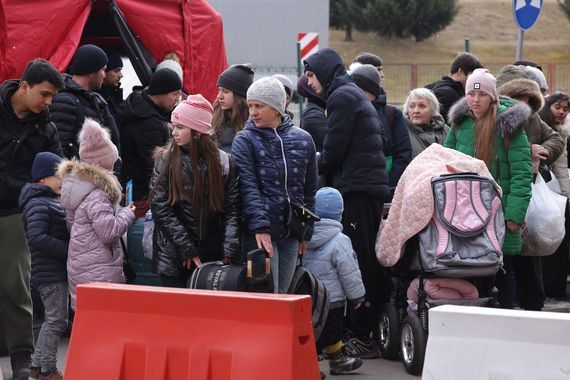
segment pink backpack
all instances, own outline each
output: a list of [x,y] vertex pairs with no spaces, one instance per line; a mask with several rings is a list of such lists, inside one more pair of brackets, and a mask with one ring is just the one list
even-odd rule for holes
[[420,256],[422,268],[426,271],[442,277],[484,277],[494,275],[502,265],[502,246],[505,234],[505,224],[500,191],[496,183],[492,179],[472,173],[445,174],[431,179],[434,199],[434,213],[429,223],[419,234]]

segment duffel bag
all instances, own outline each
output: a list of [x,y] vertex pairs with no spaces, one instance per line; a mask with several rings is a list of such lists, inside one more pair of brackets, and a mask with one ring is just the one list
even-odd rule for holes
[[[272,293],[274,288],[272,275],[270,271],[269,258],[266,250],[258,249],[247,253],[247,265],[231,264],[226,265],[220,261],[203,263],[200,268],[195,269],[188,281],[187,287],[191,289],[219,290],[232,291],[267,292]],[[264,270],[259,274],[254,263],[255,258],[261,255],[265,256]]]

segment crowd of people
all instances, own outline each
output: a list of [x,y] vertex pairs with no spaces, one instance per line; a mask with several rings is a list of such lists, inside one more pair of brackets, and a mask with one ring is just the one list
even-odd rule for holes
[[[452,63],[449,76],[409,92],[402,109],[389,104],[382,82],[385,78],[382,59],[371,53],[359,53],[348,69],[339,54],[331,49],[321,49],[304,61],[304,72],[296,84],[282,74],[255,80],[251,64],[233,64],[219,75],[217,96],[213,104],[199,94],[184,94],[181,64],[175,54],[168,54],[155,70],[148,86],[134,91],[124,100],[120,84],[123,62],[118,54],[93,45],[79,46],[66,74],[61,74],[46,59],[30,60],[20,80],[6,80],[0,87],[0,313],[15,379],[62,379],[56,365],[58,342],[68,325],[68,308],[76,309],[76,286],[93,281],[125,283],[125,255],[142,256],[142,228],[149,209],[155,224],[151,265],[162,286],[185,287],[193,270],[208,261],[240,264],[249,250],[263,248],[270,257],[275,293],[287,293],[300,255],[304,265],[320,279],[331,292],[331,309],[316,347],[329,360],[331,375],[353,371],[362,365],[362,359],[379,357],[375,330],[381,306],[391,298],[390,268],[380,266],[374,246],[384,210],[408,164],[433,143],[439,144],[482,160],[502,189],[506,230],[503,264],[495,279],[501,307],[541,310],[546,296],[565,297],[568,238],[554,255],[545,258],[520,255],[526,210],[532,194],[531,185],[537,175],[557,179],[563,196],[570,196],[567,143],[570,132],[570,98],[566,93],[550,92],[540,66],[526,60],[505,66],[494,76],[471,53],[460,54]],[[32,329],[32,288],[36,289],[45,308],[45,319],[35,345]],[[300,233],[291,227],[295,207],[315,212],[321,219]],[[298,127],[287,108],[296,91],[308,100]],[[132,183],[132,202],[125,202],[123,188]],[[129,235],[127,248],[121,238]]]

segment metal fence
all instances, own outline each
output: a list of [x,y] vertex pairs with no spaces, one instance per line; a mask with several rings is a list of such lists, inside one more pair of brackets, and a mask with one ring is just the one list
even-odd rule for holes
[[[408,93],[412,88],[422,87],[439,79],[443,76],[449,74],[450,64],[388,64],[383,66],[386,77],[383,86],[388,94],[388,101],[392,104],[403,104]],[[544,64],[542,67],[548,83],[551,92],[558,90],[563,92],[570,93],[570,64]],[[289,67],[255,67],[255,79],[279,73],[288,76],[295,84],[297,79],[297,68]],[[502,67],[509,63],[493,63],[485,66],[492,73],[496,74]],[[289,108],[295,113],[298,113],[298,108],[292,103]]]

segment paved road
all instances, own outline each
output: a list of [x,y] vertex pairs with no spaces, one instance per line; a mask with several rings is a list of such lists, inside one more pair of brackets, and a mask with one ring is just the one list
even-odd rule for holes
[[[384,380],[405,380],[420,379],[418,377],[407,374],[401,363],[389,361],[382,359],[369,359],[364,361],[363,365],[358,371],[353,374],[349,374],[341,376],[332,376],[328,374],[328,361],[322,361],[319,363],[322,371],[327,374],[327,379],[342,380],[342,379],[363,380],[381,379]],[[68,339],[64,339],[60,344],[58,355],[58,367],[63,371],[65,364],[65,359],[67,355],[68,343]],[[0,357],[0,362],[1,372],[5,380],[10,379],[11,373],[9,357]],[[359,376],[355,377],[356,373]],[[0,380],[3,378],[0,375]]]
[[[370,380],[374,379],[391,380],[406,380],[419,379],[419,377],[408,375],[399,361],[390,361],[382,359],[370,359],[364,361],[363,366],[357,371],[352,374],[340,376],[334,376],[328,375],[328,361],[322,361],[319,363],[321,370],[327,374],[327,379],[333,379],[338,380],[347,379]],[[570,313],[570,295],[565,301],[558,301],[548,298],[545,304],[544,311],[561,312]],[[63,339],[60,345],[58,355],[58,366],[62,371],[65,367],[65,361],[67,354],[69,339]],[[0,357],[0,363],[1,373],[5,380],[9,380],[11,374],[9,357]],[[2,380],[2,376],[0,376],[0,380]]]

